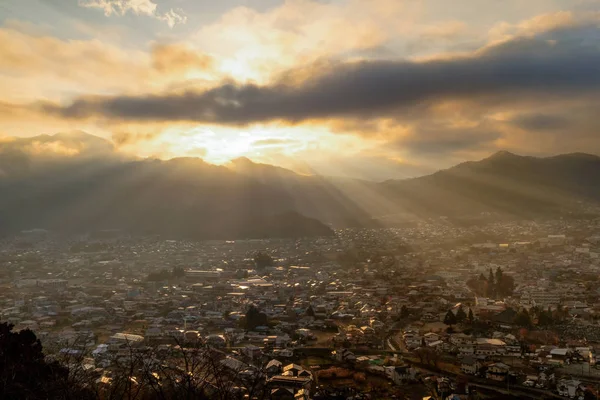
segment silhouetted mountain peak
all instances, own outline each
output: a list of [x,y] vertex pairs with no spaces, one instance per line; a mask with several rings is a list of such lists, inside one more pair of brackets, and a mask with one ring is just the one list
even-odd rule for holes
[[519,158],[523,157],[506,150],[500,150],[493,154],[485,160],[502,160]]
[[231,160],[230,163],[234,164],[235,165],[253,165],[258,164],[253,162],[253,161],[246,157],[242,156]]
[[246,157],[239,157],[230,161],[227,166],[233,171],[250,176],[263,178],[272,177],[277,177],[294,176],[298,175],[294,171],[284,168],[269,164],[257,163]]

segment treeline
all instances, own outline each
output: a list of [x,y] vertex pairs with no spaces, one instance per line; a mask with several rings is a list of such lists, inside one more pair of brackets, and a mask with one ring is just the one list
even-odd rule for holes
[[487,279],[483,273],[478,276],[480,277],[473,277],[467,281],[467,286],[479,296],[495,299],[511,296],[514,290],[515,285],[514,280],[510,275],[505,275],[500,267],[497,267],[495,274],[491,267]]
[[451,310],[447,312],[443,320],[444,324],[451,326],[455,324],[459,324],[464,323],[472,324],[474,321],[474,315],[472,310],[469,306],[468,313],[464,309],[462,303],[455,313]]
[[545,309],[541,307],[534,306],[529,309],[524,308],[517,312],[512,324],[522,327],[531,327],[535,326],[542,327],[548,327],[556,324],[560,324],[568,320],[570,316],[568,309],[559,304],[555,309],[549,307]]

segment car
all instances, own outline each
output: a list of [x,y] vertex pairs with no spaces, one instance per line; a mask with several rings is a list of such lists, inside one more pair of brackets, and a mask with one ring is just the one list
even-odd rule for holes
[[528,380],[524,382],[523,381],[523,385],[530,387],[534,387],[535,386],[535,382],[531,380]]

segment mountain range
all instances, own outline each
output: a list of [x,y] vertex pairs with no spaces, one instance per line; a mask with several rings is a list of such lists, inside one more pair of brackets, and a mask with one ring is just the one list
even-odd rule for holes
[[418,178],[377,182],[300,174],[276,166],[255,163],[245,158],[236,159],[226,166],[215,166],[197,158],[177,158],[169,160],[135,160],[122,157],[109,141],[81,132],[46,135],[0,142],[0,231],[6,234],[32,228],[42,228],[66,232],[84,232],[106,229],[120,229],[134,233],[205,239],[319,236],[333,234],[330,227],[387,226],[420,219],[445,217],[457,221],[493,216],[499,218],[531,218],[575,215],[596,210],[600,203],[600,157],[587,154],[568,154],[545,158],[525,157],[506,152],[499,152],[481,161],[468,162]]

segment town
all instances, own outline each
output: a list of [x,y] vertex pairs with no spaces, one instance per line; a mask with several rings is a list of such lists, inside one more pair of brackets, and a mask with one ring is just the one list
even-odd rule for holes
[[[510,221],[460,227],[440,219],[415,222],[396,229],[337,229],[334,236],[321,238],[214,241],[195,242],[154,237],[132,237],[119,231],[104,231],[66,238],[37,228],[2,240],[0,252],[0,321],[14,325],[13,331],[29,329],[41,340],[46,357],[81,367],[97,390],[106,394],[125,378],[129,388],[142,385],[148,375],[160,383],[168,379],[164,364],[175,363],[188,375],[203,376],[195,381],[209,398],[284,399],[390,399],[597,398],[600,374],[596,359],[600,346],[600,220]],[[125,374],[120,367],[133,364],[139,354],[145,361]],[[204,362],[183,366],[181,360],[193,355]],[[213,372],[202,375],[198,370],[208,368],[208,359]]]

